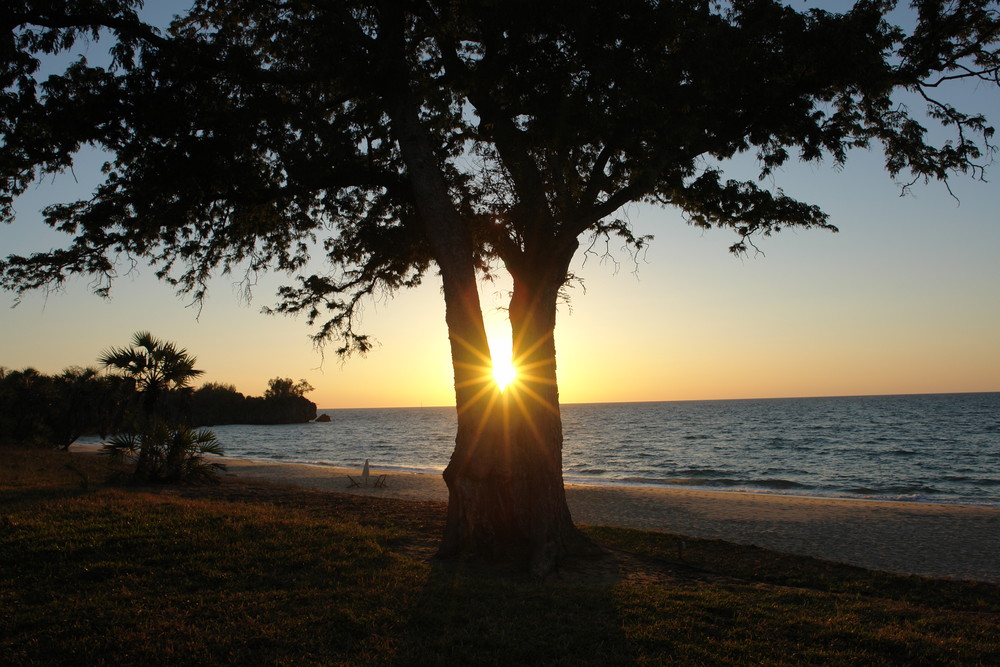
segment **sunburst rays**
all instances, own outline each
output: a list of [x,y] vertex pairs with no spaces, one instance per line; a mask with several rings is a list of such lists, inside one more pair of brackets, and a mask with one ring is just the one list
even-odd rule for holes
[[473,361],[459,365],[463,378],[456,387],[466,398],[459,407],[459,415],[473,414],[478,417],[466,446],[476,450],[483,445],[482,436],[492,426],[503,429],[500,439],[486,438],[496,446],[503,442],[503,450],[495,453],[505,458],[511,456],[517,431],[528,435],[529,439],[539,442],[544,440],[544,429],[538,422],[541,415],[558,415],[558,407],[547,389],[555,386],[553,369],[554,359],[537,359],[538,350],[550,341],[542,339],[527,345],[518,345],[519,354],[507,363],[502,361],[510,356],[502,353],[503,346],[492,344],[492,354],[487,354],[462,341],[458,341],[466,350],[472,352]]

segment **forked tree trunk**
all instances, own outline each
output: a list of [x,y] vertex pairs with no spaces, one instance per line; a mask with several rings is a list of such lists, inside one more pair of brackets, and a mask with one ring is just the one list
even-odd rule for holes
[[[519,367],[519,380],[501,394],[492,379],[486,354],[480,368],[459,381],[462,364],[456,359],[456,379],[458,388],[458,433],[454,453],[444,475],[450,493],[447,523],[441,550],[442,555],[470,555],[529,569],[534,577],[545,577],[564,556],[595,553],[596,547],[574,527],[566,501],[562,475],[562,430],[556,380],[554,333],[556,300],[561,282],[525,280],[516,277],[510,310],[514,347],[514,358]],[[474,392],[462,392],[462,386],[475,388]]]
[[584,552],[593,553],[597,549],[574,528],[565,499],[561,466],[562,433],[555,376],[554,328],[556,299],[575,247],[566,249],[558,260],[541,254],[548,271],[516,276],[511,313],[516,355],[523,355],[527,370],[521,387],[501,394],[493,379],[489,348],[478,293],[472,235],[455,208],[427,136],[419,122],[418,107],[409,96],[404,78],[395,87],[394,131],[409,172],[415,203],[442,276],[455,383],[458,426],[455,449],[444,476],[449,489],[449,509],[439,555],[480,557],[530,569],[536,577],[546,576],[563,556]]

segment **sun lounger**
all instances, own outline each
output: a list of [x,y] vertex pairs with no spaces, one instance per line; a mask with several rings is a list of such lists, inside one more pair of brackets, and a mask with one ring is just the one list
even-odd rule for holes
[[383,474],[379,475],[373,477],[370,472],[369,461],[370,460],[366,459],[362,472],[358,479],[348,475],[349,484],[348,488],[363,487],[369,487],[378,488],[385,487],[387,479],[387,475]]

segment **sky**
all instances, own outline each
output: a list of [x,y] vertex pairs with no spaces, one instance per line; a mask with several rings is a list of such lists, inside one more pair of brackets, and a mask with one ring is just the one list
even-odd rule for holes
[[[789,230],[757,242],[763,253],[737,258],[726,251],[734,239],[730,231],[693,229],[674,210],[636,205],[624,211],[638,233],[656,237],[637,262],[611,242],[616,261],[580,254],[571,270],[584,281],[570,290],[571,302],[560,307],[556,336],[560,398],[563,403],[648,401],[1000,391],[1000,164],[993,164],[985,183],[958,175],[949,184],[954,196],[941,183],[917,184],[906,197],[883,171],[880,154],[854,152],[843,170],[829,164],[790,163],[770,181],[791,196],[822,206],[841,231]],[[250,304],[241,299],[233,277],[217,277],[201,310],[155,279],[153,268],[141,265],[116,282],[109,301],[91,294],[87,278],[73,280],[61,292],[27,294],[15,308],[12,293],[0,292],[0,367],[56,373],[68,366],[92,366],[103,349],[124,344],[140,329],[178,344],[197,357],[204,381],[232,383],[245,394],[260,395],[271,377],[305,379],[316,389],[307,396],[322,408],[393,407],[455,405],[440,278],[430,274],[422,287],[367,304],[362,325],[380,344],[366,356],[342,361],[313,347],[305,319],[262,315],[285,276],[265,276],[255,288]],[[17,202],[18,221],[0,228],[0,254],[49,250],[68,239],[41,224],[40,208],[87,195],[100,160],[89,154],[69,173],[39,184]],[[489,333],[498,347],[509,346],[503,284],[485,284],[481,290]],[[966,103],[991,115],[1000,125],[1000,93],[968,85],[957,93]],[[737,163],[733,176],[752,177],[751,164]]]

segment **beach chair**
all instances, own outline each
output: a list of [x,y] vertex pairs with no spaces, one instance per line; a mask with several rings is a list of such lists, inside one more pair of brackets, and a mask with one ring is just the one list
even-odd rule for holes
[[364,487],[368,487],[369,475],[370,477],[369,462],[367,458],[366,460],[360,477],[356,478],[348,475],[349,484],[348,488]]
[[356,479],[352,476],[348,476],[349,484],[348,488],[363,487],[368,487],[370,480],[372,488],[380,488],[385,486],[387,475],[384,474],[376,476],[373,482],[370,471],[369,460],[366,459],[360,478]]

